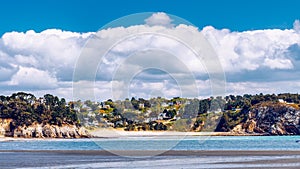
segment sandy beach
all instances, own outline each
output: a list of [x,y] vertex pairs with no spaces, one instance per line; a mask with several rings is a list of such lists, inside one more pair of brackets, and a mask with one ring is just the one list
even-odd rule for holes
[[[168,131],[125,131],[118,129],[114,129],[110,128],[108,129],[102,129],[90,130],[89,133],[90,133],[92,137],[91,138],[123,138],[138,137],[142,137],[163,138],[172,138],[170,137],[181,139],[188,136],[204,136],[208,137],[213,136],[264,136],[261,134],[241,134],[229,132],[188,132]],[[70,140],[70,138],[32,138],[12,137],[0,137],[0,142],[11,141],[33,140],[54,140],[65,139]],[[89,139],[88,137],[84,139]]]
[[169,131],[124,131],[120,129],[114,129],[110,128],[108,129],[100,129],[90,130],[89,133],[94,137],[107,138],[126,137],[159,137],[178,136],[182,137],[189,136],[261,136],[264,134],[246,134],[242,133],[222,132],[189,132]]

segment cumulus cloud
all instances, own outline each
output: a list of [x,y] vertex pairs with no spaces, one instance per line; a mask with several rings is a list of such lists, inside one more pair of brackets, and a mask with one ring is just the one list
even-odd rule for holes
[[[32,30],[25,32],[8,32],[3,35],[0,40],[0,89],[2,93],[15,90],[34,91],[38,93],[48,92],[61,95],[69,99],[72,94],[72,85],[73,71],[87,40],[100,39],[102,43],[94,46],[106,50],[110,43],[123,36],[127,37],[112,46],[105,56],[101,56],[101,60],[93,58],[81,58],[84,62],[80,76],[85,77],[88,69],[94,66],[98,68],[97,74],[92,77],[97,82],[82,81],[77,83],[87,87],[80,92],[85,96],[91,89],[97,94],[96,98],[106,99],[114,97],[111,93],[111,85],[124,86],[130,88],[131,95],[139,95],[143,97],[151,96],[158,94],[169,96],[180,95],[183,90],[187,96],[193,96],[195,92],[192,83],[197,84],[197,92],[201,95],[207,96],[211,95],[211,83],[207,65],[193,53],[190,49],[175,38],[153,34],[145,34],[137,36],[128,36],[136,34],[137,30],[152,31],[187,37],[192,41],[203,35],[210,42],[216,53],[227,76],[229,93],[249,93],[249,88],[255,92],[276,92],[284,90],[293,91],[300,86],[292,86],[284,85],[285,82],[289,83],[297,79],[296,75],[300,73],[300,25],[299,20],[295,20],[293,29],[280,30],[274,29],[233,32],[228,29],[217,29],[211,26],[207,26],[200,30],[192,26],[182,25],[172,25],[172,19],[166,14],[161,12],[154,14],[145,20],[145,25],[136,25],[128,27],[119,27],[106,29],[99,32],[81,33],[51,29],[38,33]],[[169,75],[176,80],[166,80],[167,76],[160,72],[150,71],[144,71],[145,68],[156,68]],[[129,81],[143,71],[135,81]],[[115,90],[116,95],[123,95],[121,91]],[[127,76],[130,86],[123,81]],[[275,85],[286,86],[281,89]],[[212,59],[210,66],[214,66]],[[95,48],[90,50],[96,52]]]
[[[54,29],[50,29],[39,33],[32,30],[25,32],[6,32],[0,39],[0,92],[4,94],[10,94],[17,91],[25,91],[32,92],[43,95],[45,92],[62,94],[66,95],[60,91],[71,91],[72,85],[65,86],[64,83],[72,83],[72,75],[74,66],[82,48],[85,43],[93,33],[80,33],[65,31]],[[67,99],[73,94],[69,92]]]
[[146,26],[147,25],[151,26],[155,26],[159,25],[160,26],[171,27],[175,26],[172,24],[172,20],[166,13],[162,12],[160,12],[152,14],[149,18],[145,19]]
[[293,64],[292,64],[291,60],[287,59],[278,59],[280,58],[272,59],[266,58],[264,64],[272,69],[291,69],[293,68]]
[[12,76],[11,81],[7,84],[10,86],[21,86],[25,88],[34,89],[44,89],[53,88],[57,87],[57,79],[53,77],[50,73],[46,71],[42,71],[34,68],[22,67],[20,67],[17,73]]
[[24,33],[22,32],[11,32],[5,33],[2,37],[0,41],[0,50],[7,55],[5,61],[9,64],[17,64],[20,66],[30,66],[38,69],[55,73],[58,78],[62,79],[66,79],[71,80],[69,76],[64,76],[66,71],[72,72],[77,57],[79,56],[81,49],[92,33],[77,33],[53,29],[49,29],[39,33],[37,33],[31,30]]
[[228,29],[218,30],[210,26],[203,28],[202,32],[204,35],[211,43],[214,47],[219,57],[225,71],[230,72],[236,72],[245,70],[252,71],[259,69],[269,68],[272,69],[292,69],[294,65],[293,64],[292,59],[287,56],[286,53],[289,47],[295,44],[300,44],[300,34],[293,30],[283,30],[275,29],[263,30],[259,30],[239,32],[230,32]]
[[293,29],[298,33],[300,33],[300,21],[299,20],[295,20],[294,24],[293,25]]

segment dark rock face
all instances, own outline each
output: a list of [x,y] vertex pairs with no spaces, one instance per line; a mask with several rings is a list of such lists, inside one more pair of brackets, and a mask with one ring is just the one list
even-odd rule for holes
[[[250,133],[260,133],[270,135],[300,135],[300,127],[299,123],[300,117],[300,111],[290,105],[286,104],[270,103],[271,104],[260,105],[256,106],[249,111],[248,117],[247,121],[243,124],[239,131],[239,132]],[[235,131],[238,129],[234,130]]]

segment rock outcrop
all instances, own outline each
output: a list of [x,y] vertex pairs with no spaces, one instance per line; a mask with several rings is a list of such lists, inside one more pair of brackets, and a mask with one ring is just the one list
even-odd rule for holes
[[252,134],[259,133],[267,135],[300,135],[300,126],[299,122],[300,118],[300,110],[291,105],[288,104],[270,103],[268,104],[258,105],[251,109],[249,112],[247,121],[243,123],[238,125],[231,130],[231,132],[236,133],[243,133]]
[[10,125],[12,121],[12,119],[1,119],[0,117],[0,137],[3,137],[8,135],[6,134],[10,134]]
[[79,127],[75,125],[68,124],[64,124],[60,126],[57,125],[43,124],[36,123],[36,122],[29,126],[20,126],[13,128],[11,126],[12,119],[1,119],[0,117],[0,136],[18,137],[27,138],[86,138],[91,137],[91,136],[84,127]]

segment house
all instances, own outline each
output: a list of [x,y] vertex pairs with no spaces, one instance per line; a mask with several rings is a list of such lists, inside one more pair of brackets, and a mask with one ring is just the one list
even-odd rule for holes
[[100,123],[96,120],[95,119],[92,123],[93,126],[98,126],[99,124]]
[[83,104],[82,109],[84,109],[88,112],[92,111],[92,110],[89,106],[85,105],[84,106]]
[[105,110],[106,109],[110,109],[110,105],[104,105]]
[[89,117],[95,117],[97,115],[95,114],[91,112],[90,112],[86,115]]
[[42,104],[46,103],[46,100],[45,99],[40,97],[38,100],[39,103]]
[[115,122],[115,126],[124,126],[124,124],[122,120],[118,120],[120,121]]
[[157,118],[159,120],[163,120],[163,116],[164,117],[163,113],[160,113]]
[[144,107],[144,103],[139,103],[139,109],[143,109]]
[[76,107],[78,106],[74,107],[74,110],[78,112],[80,111],[80,107]]
[[168,117],[166,113],[160,113],[157,118],[157,120],[167,120],[171,119],[169,116]]
[[168,105],[168,104],[164,102],[160,105],[164,108],[169,106]]
[[180,120],[182,118],[180,116],[176,116],[174,117],[176,120]]
[[149,123],[150,122],[150,118],[145,118],[144,121],[145,123]]
[[106,122],[107,127],[114,127],[114,123],[110,122]]

